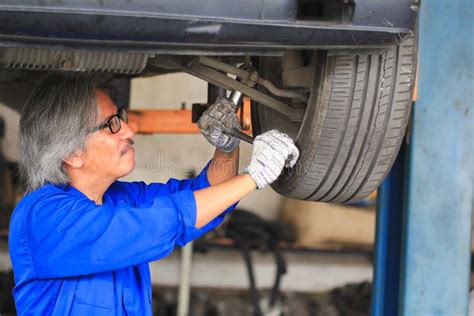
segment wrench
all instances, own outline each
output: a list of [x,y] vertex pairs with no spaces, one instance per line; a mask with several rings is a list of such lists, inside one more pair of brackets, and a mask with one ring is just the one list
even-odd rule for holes
[[[231,128],[223,127],[223,132],[228,135],[236,137],[250,144],[253,144],[254,138],[248,135],[236,128]],[[237,91],[233,91],[230,96],[229,98],[236,106],[236,111],[237,111],[243,99],[243,95],[241,92]]]
[[250,144],[253,144],[254,140],[254,138],[248,135],[236,128],[232,128],[222,127],[222,130],[225,134],[236,137]]
[[[236,128],[229,128],[224,126],[222,129],[225,134],[236,137],[250,144],[253,144],[254,140],[254,138],[246,134],[240,130]],[[237,91],[233,91],[230,96],[229,99],[237,105],[236,110],[238,109],[243,99],[243,95],[241,92]],[[292,161],[292,155],[289,155],[288,160]]]

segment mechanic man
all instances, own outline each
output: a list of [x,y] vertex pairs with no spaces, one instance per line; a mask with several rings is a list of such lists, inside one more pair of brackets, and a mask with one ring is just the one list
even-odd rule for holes
[[217,147],[213,158],[196,178],[185,180],[170,179],[166,184],[136,182],[130,183],[117,181],[135,168],[134,133],[128,124],[126,111],[117,107],[95,79],[89,76],[65,73],[57,73],[48,76],[41,81],[25,105],[20,122],[20,173],[26,195],[17,206],[11,219],[9,244],[16,285],[13,292],[18,315],[151,315],[151,284],[148,262],[165,257],[177,246],[181,246],[201,236],[221,223],[225,214],[232,210],[240,199],[256,188],[261,188],[277,179],[284,167],[293,167],[299,155],[293,141],[286,135],[273,130],[256,137],[250,163],[243,174],[238,174],[239,140],[222,133],[221,126],[235,127],[239,125],[234,110],[235,105],[227,99],[221,98],[204,113],[199,123],[203,135]]

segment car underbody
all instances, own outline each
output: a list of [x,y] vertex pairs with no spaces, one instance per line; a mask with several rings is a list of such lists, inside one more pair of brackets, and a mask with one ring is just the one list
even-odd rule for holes
[[[416,37],[415,30],[417,2],[405,0],[394,1],[344,0],[215,1],[171,0],[152,1],[102,0],[85,4],[75,1],[33,0],[9,1],[0,3],[0,82],[27,80],[36,74],[52,71],[69,71],[99,73],[108,78],[150,76],[176,72],[185,72],[224,89],[240,91],[252,100],[252,116],[254,135],[272,128],[278,128],[293,137],[302,150],[304,172],[296,177],[287,171],[273,187],[279,193],[299,199],[341,202],[363,198],[375,189],[388,171],[398,150],[407,123],[416,67]],[[316,169],[313,163],[326,165],[325,170]],[[382,143],[393,142],[387,150]],[[396,135],[390,136],[390,130],[397,130]],[[321,158],[316,152],[325,154]]]

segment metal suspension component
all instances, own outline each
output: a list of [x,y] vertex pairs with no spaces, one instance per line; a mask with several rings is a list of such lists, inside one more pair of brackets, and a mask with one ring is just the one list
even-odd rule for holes
[[250,87],[252,87],[257,83],[263,86],[271,93],[276,96],[280,97],[296,99],[305,103],[307,103],[308,99],[307,95],[299,92],[300,91],[282,89],[277,87],[270,81],[260,77],[256,71],[248,69],[243,68],[239,68],[209,57],[200,57],[197,61],[201,64],[220,71],[230,74],[234,75],[242,81],[242,82]]
[[233,79],[226,75],[220,72],[202,64],[197,61],[187,66],[183,71],[210,83],[224,88],[230,90],[236,90],[248,96],[255,101],[271,108],[287,116],[293,121],[302,121],[306,110],[293,108],[282,102],[243,83]]

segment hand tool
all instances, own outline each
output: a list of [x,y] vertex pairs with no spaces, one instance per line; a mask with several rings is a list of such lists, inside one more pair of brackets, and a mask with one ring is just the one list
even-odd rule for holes
[[[250,144],[253,144],[254,140],[254,138],[246,134],[240,130],[236,128],[229,128],[224,126],[222,129],[225,134],[233,136],[238,138]],[[229,97],[229,98],[236,106],[236,113],[241,103],[243,99],[243,95],[241,92],[237,91],[233,91]],[[292,155],[289,155],[288,159],[292,161]]]
[[[240,130],[236,128],[231,128],[223,127],[223,132],[228,135],[236,137],[250,144],[253,144],[254,139]],[[236,106],[235,112],[236,111],[237,113],[238,108],[239,108],[244,96],[241,92],[237,91],[233,91],[229,97],[229,98]]]
[[222,127],[223,132],[228,135],[236,137],[250,144],[253,144],[254,138],[248,135],[236,128],[234,128]]

